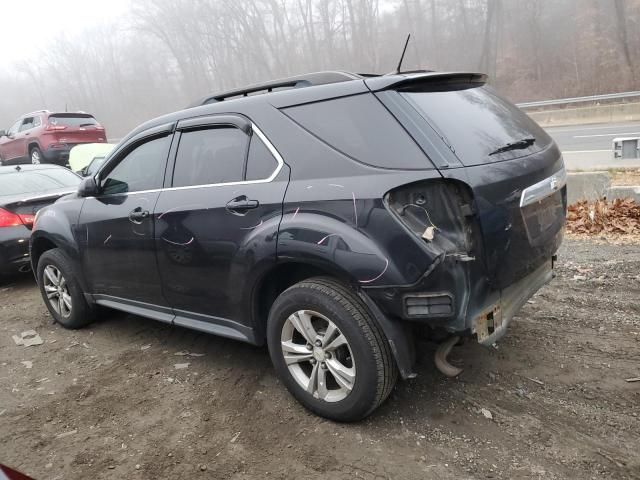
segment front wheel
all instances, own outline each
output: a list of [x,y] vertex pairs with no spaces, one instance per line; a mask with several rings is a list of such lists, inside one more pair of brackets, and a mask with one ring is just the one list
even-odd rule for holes
[[37,278],[42,297],[49,311],[55,320],[65,328],[74,329],[80,328],[90,323],[93,311],[86,301],[81,285],[77,280],[78,276],[72,260],[59,248],[54,248],[43,253],[38,262],[37,271]]
[[388,397],[397,379],[397,369],[386,338],[358,296],[346,286],[331,279],[319,277],[303,281],[289,288],[276,299],[270,311],[267,329],[267,339],[271,358],[278,375],[292,395],[306,407],[318,415],[337,421],[356,421],[368,416]]

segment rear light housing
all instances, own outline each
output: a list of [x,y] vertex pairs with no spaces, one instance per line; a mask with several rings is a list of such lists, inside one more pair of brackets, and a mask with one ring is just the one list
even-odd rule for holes
[[23,225],[32,228],[35,218],[35,214],[18,214],[8,211],[4,209],[0,208],[0,228],[5,227],[11,227]]
[[60,125],[56,125],[48,124],[45,129],[45,130],[50,131],[61,131],[66,129],[68,127]]
[[426,248],[437,254],[444,253],[449,256],[457,256],[463,259],[467,257],[471,258],[477,250],[477,244],[478,238],[473,219],[474,211],[472,197],[465,186],[456,182],[444,180],[428,180],[401,186],[389,192],[385,197],[386,204],[399,220],[424,243]]

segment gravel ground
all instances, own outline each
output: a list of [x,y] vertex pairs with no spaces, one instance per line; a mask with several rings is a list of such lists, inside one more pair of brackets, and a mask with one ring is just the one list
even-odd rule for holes
[[[624,380],[640,376],[640,246],[618,246],[567,239],[560,253],[558,277],[523,308],[504,340],[493,350],[468,342],[451,353],[466,369],[458,379],[446,379],[433,367],[434,344],[422,345],[416,379],[400,383],[389,399],[369,420],[356,424],[338,424],[313,416],[296,403],[277,381],[266,350],[227,340],[168,326],[133,316],[114,313],[86,329],[71,332],[51,323],[31,277],[16,278],[0,286],[0,460],[38,479],[163,478],[363,478],[370,479],[561,478],[640,478],[640,384]],[[11,336],[35,328],[45,344],[30,347],[16,346]]]

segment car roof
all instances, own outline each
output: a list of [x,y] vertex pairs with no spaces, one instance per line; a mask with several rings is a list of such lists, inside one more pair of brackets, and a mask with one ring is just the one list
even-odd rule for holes
[[316,72],[263,83],[207,96],[184,109],[160,116],[141,124],[124,137],[112,153],[119,151],[119,147],[132,138],[150,129],[177,122],[183,119],[232,112],[241,114],[250,108],[251,104],[268,104],[280,108],[361,93],[376,92],[389,89],[406,88],[425,82],[442,83],[465,83],[483,86],[487,79],[486,74],[471,72],[437,72],[425,70],[394,72],[385,75],[371,74],[360,74],[338,71]]

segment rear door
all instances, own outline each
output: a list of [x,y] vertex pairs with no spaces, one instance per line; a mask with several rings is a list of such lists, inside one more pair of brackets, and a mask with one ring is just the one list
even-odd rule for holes
[[158,262],[166,296],[176,315],[175,323],[227,336],[250,335],[247,312],[252,283],[258,273],[275,262],[277,233],[282,211],[282,203],[288,180],[288,174],[279,155],[261,132],[243,116],[223,115],[182,121],[178,125],[178,145],[174,163],[170,173],[172,188],[163,190],[156,207],[156,243]]
[[101,193],[95,197],[86,198],[80,217],[79,227],[85,239],[82,253],[85,275],[90,285],[91,292],[98,300],[123,302],[149,308],[153,308],[166,315],[169,322],[172,317],[163,297],[155,255],[153,211],[164,181],[166,164],[172,139],[172,124],[160,128],[131,142],[114,155],[99,175]]

